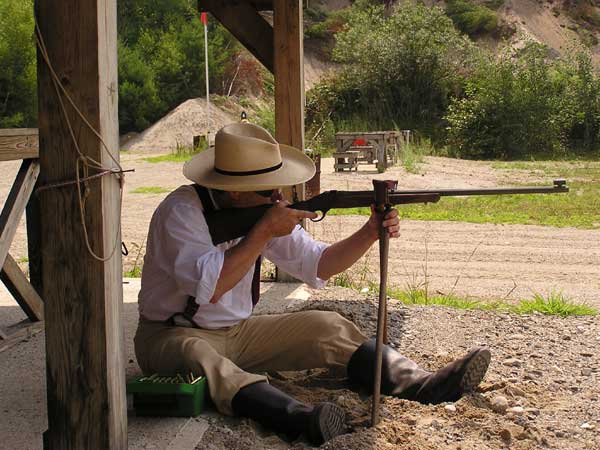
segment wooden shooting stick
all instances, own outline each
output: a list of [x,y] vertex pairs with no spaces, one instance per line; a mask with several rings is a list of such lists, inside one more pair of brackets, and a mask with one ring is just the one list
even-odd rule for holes
[[391,181],[373,180],[375,196],[375,207],[379,220],[380,278],[376,345],[376,353],[373,396],[372,405],[372,415],[371,426],[376,426],[379,422],[379,412],[381,385],[382,357],[383,345],[387,343],[387,276],[389,245],[389,236],[383,225],[383,221],[386,213],[391,209],[388,200],[388,194],[390,189],[395,189],[397,185],[397,181]]

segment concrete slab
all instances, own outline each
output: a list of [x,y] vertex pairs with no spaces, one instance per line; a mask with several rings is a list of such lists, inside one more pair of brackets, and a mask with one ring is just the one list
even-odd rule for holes
[[310,300],[311,295],[308,287],[302,283],[280,283],[271,282],[267,283],[261,283],[261,295],[259,303],[255,306],[254,314],[275,314],[284,313],[303,305]]
[[[42,450],[42,434],[47,428],[46,384],[45,371],[45,344],[44,333],[40,333],[0,353],[0,449]],[[136,417],[132,413],[128,420],[130,450],[193,450],[198,444],[209,425],[202,417],[193,419],[183,418],[158,418]],[[311,294],[304,284],[296,283],[285,284],[273,283],[262,283],[261,288],[261,300],[255,310],[256,314],[283,313],[308,301]],[[137,297],[140,287],[140,279],[125,279],[123,287],[124,296],[123,319],[126,377],[130,378],[141,374],[134,355],[133,340],[138,321]],[[0,326],[9,326],[27,318],[0,282]]]

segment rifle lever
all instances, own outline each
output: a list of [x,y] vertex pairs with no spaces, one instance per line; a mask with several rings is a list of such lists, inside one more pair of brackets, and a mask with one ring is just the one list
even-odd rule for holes
[[321,216],[316,219],[309,219],[314,223],[315,223],[319,222],[323,220],[327,214],[328,210],[324,211],[319,211],[323,214]]

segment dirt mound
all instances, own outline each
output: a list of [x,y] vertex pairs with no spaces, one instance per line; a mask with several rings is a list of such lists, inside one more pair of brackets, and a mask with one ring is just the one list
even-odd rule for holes
[[[153,125],[141,133],[133,136],[122,145],[123,150],[145,153],[167,153],[180,146],[192,147],[193,143],[193,136],[205,134],[207,126],[206,109],[206,98],[194,98],[186,101],[173,110]],[[239,120],[238,117],[225,111],[211,102],[210,107],[210,124],[209,129],[212,134],[225,125]]]

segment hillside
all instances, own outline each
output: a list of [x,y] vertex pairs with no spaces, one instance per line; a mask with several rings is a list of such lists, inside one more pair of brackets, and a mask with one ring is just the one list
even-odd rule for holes
[[[583,45],[589,48],[593,55],[595,63],[600,65],[600,6],[596,6],[592,0],[465,0],[469,2],[487,6],[496,11],[498,18],[498,31],[475,38],[482,45],[492,48],[497,48],[505,39],[514,48],[520,48],[526,40],[533,40],[548,46],[556,56],[565,56],[575,46]],[[350,2],[345,0],[316,0],[311,3],[311,8],[329,13],[347,7]],[[428,6],[437,5],[444,8],[446,4],[445,0],[424,0]],[[385,3],[397,4],[405,0],[399,0]],[[310,86],[314,81],[314,76],[311,71]],[[307,59],[314,60],[314,56],[309,54]]]

